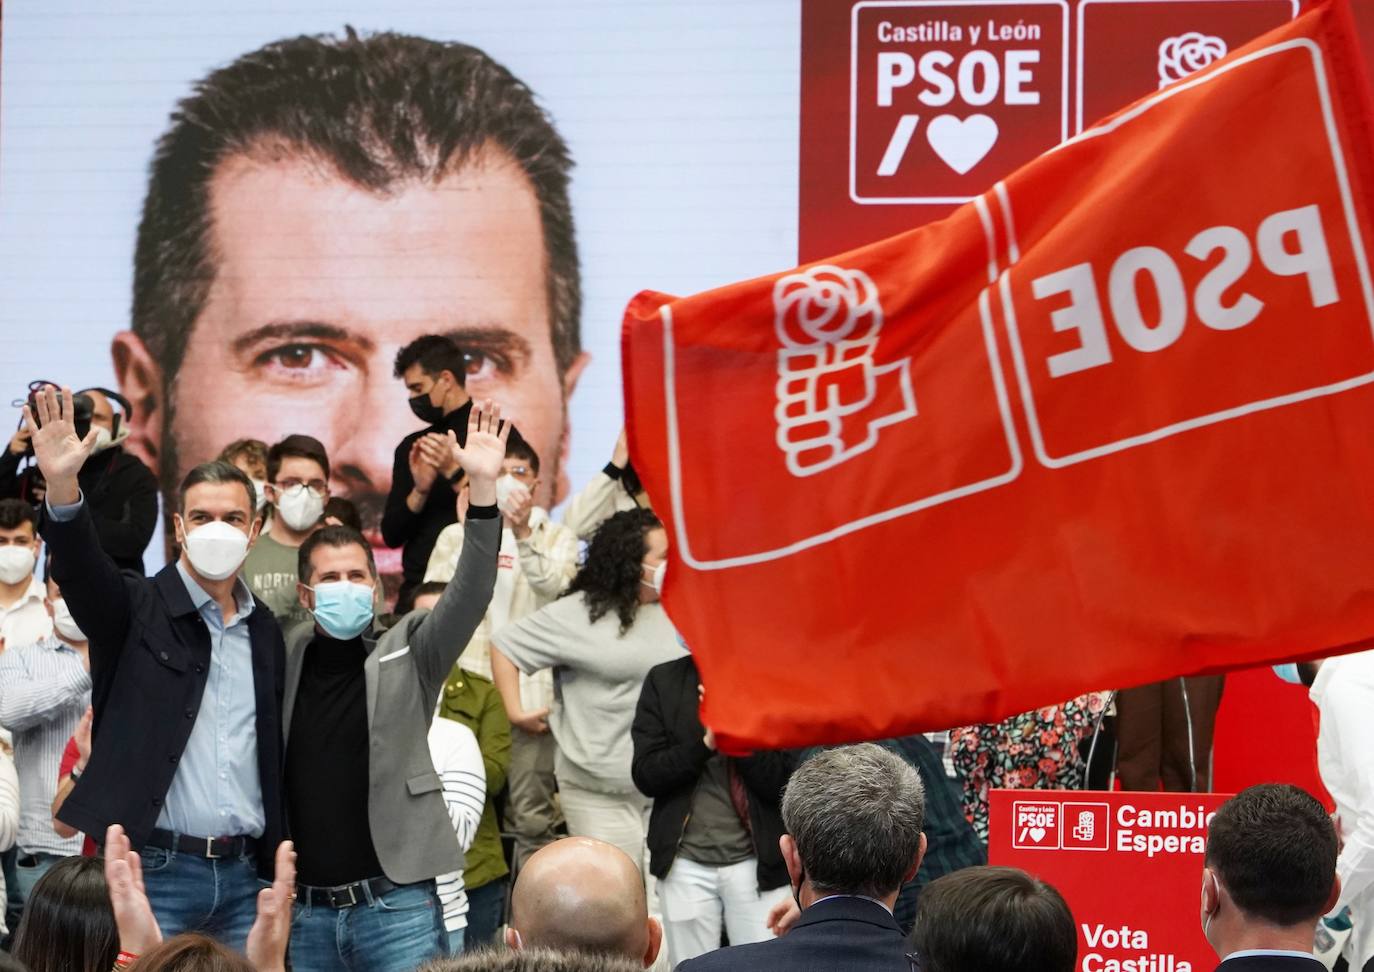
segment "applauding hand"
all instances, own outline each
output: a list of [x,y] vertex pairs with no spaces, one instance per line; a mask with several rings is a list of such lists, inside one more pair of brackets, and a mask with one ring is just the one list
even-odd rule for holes
[[295,898],[296,855],[292,841],[283,841],[278,847],[275,859],[274,883],[260,892],[257,901],[257,917],[249,933],[245,949],[246,955],[258,972],[284,972],[286,951],[290,936],[293,906]]
[[118,931],[120,950],[135,955],[143,954],[162,941],[162,934],[146,894],[139,855],[132,849],[130,840],[119,824],[108,827],[104,850],[106,879]]

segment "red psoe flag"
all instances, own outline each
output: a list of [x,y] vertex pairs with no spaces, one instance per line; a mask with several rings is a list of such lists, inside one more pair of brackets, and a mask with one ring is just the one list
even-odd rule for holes
[[1374,291],[1369,268],[1373,155],[1367,89],[1344,1],[1331,0],[1213,65],[1140,101],[1030,164],[942,222],[795,270],[680,299],[644,292],[627,309],[622,347],[632,456],[673,542],[664,603],[696,656],[706,687],[705,716],[723,746],[736,750],[882,737],[990,720],[1096,690],[1310,654],[1374,637]]

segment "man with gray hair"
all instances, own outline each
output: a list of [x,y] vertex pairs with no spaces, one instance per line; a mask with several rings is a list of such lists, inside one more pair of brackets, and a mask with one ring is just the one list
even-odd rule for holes
[[892,752],[868,743],[823,751],[801,765],[790,778],[783,797],[782,814],[785,831],[779,844],[802,915],[784,938],[718,950],[680,964],[679,972],[714,972],[728,970],[811,972],[908,972],[912,968],[901,930],[891,911],[902,885],[914,876],[925,852],[923,787],[918,772]]

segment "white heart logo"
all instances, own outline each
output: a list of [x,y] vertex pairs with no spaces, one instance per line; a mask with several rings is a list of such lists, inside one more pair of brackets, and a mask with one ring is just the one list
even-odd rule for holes
[[[1045,828],[1041,827],[1029,828],[1029,834],[1036,843],[1042,842],[1046,834]],[[985,116],[974,116],[977,117],[987,117]]]
[[962,120],[956,116],[946,114],[935,117],[927,127],[927,139],[932,148],[944,163],[960,175],[965,174],[981,161],[994,146],[999,136],[999,128],[994,119],[984,114],[974,114]]

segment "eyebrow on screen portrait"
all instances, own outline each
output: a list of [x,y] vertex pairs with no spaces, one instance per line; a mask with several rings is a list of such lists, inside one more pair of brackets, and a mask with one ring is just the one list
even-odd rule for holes
[[232,353],[243,353],[259,342],[276,339],[301,340],[319,340],[340,342],[349,341],[356,343],[362,352],[370,352],[375,349],[375,344],[370,337],[354,333],[343,327],[318,321],[303,320],[273,322],[253,329],[234,339],[231,344]]

